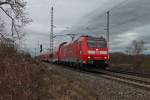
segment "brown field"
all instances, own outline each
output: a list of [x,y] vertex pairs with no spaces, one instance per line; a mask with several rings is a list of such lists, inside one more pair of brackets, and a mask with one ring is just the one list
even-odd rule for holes
[[79,81],[69,80],[66,78],[53,71],[48,70],[48,68],[39,62],[32,59],[29,54],[21,53],[19,53],[16,49],[12,48],[10,48],[2,44],[1,43],[0,50],[0,100],[84,100],[95,100],[94,96],[90,93],[85,90],[87,89],[82,88]]
[[121,53],[114,53],[110,54],[110,60],[111,68],[116,69],[125,70],[137,72],[148,73],[150,73],[150,55],[136,55],[138,56],[134,55],[135,56],[128,55]]

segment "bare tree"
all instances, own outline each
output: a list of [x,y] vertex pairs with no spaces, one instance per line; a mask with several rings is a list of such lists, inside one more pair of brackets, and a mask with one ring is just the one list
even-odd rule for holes
[[145,47],[145,42],[142,40],[133,40],[132,42],[126,49],[127,54],[129,54],[133,65],[133,70],[140,70],[141,65],[142,67],[143,61],[143,56],[141,55],[146,48]]
[[3,21],[0,17],[0,37],[2,37],[4,33],[5,26]]
[[127,54],[132,55],[138,55],[142,54],[145,49],[146,49],[145,46],[145,42],[142,40],[133,40],[131,44],[131,46],[130,44],[127,48],[126,46],[126,50]]
[[12,35],[13,37],[15,33],[19,39],[20,35],[21,37],[20,29],[24,26],[31,21],[30,19],[26,17],[25,8],[26,4],[27,3],[23,1],[25,0],[0,0],[0,7],[1,11],[3,11],[6,15],[7,17],[11,19],[11,29]]
[[1,40],[7,36],[5,29],[6,30],[4,21],[0,18],[0,41],[3,41]]

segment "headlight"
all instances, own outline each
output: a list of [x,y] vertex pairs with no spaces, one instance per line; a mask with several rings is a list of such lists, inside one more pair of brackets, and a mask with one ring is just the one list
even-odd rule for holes
[[89,54],[95,54],[95,51],[93,51],[89,50],[88,53]]
[[104,59],[107,59],[107,57],[104,57]]
[[100,54],[108,54],[108,52],[106,51],[100,51]]
[[88,56],[88,60],[89,59],[92,57]]

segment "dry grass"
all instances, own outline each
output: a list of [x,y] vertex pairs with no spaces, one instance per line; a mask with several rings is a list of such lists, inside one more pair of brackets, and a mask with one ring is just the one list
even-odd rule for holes
[[81,86],[79,81],[71,80],[69,80],[53,71],[49,71],[48,68],[31,58],[28,54],[20,53],[15,49],[14,48],[10,48],[4,45],[1,45],[0,48],[0,100],[95,100],[94,96],[93,96],[83,88]]
[[93,94],[89,92],[83,87],[82,87],[83,85],[83,83],[81,87],[81,83],[78,81],[73,80],[65,78],[59,75],[58,73],[52,72],[54,74],[50,74],[49,77],[50,81],[50,85],[51,83],[49,92],[51,96],[51,99],[54,100],[96,100],[96,99],[94,95],[91,95]]
[[112,68],[115,69],[125,70],[139,72],[146,73],[150,73],[150,61],[149,63],[150,56],[148,55],[138,55],[136,56],[126,55],[122,53],[115,53],[110,55],[111,57],[110,61],[111,63]]
[[[40,90],[35,86],[39,86],[42,83],[38,82],[43,80],[43,75],[47,74],[46,73],[46,69],[38,64],[38,63],[31,58],[27,55],[22,53],[18,53],[16,49],[8,47],[4,45],[1,45],[0,52],[0,89],[0,96],[1,100],[31,100],[38,95],[35,93],[40,94]],[[44,85],[40,86],[43,87]]]

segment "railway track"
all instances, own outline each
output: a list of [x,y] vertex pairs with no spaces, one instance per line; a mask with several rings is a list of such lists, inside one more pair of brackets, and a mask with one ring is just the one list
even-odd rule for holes
[[123,82],[123,83],[137,87],[148,90],[150,91],[150,78],[146,78],[132,75],[125,74],[119,73],[108,71],[103,70],[100,70],[96,72],[98,73],[102,73],[99,75],[98,76],[109,79],[114,80],[119,82]]
[[131,85],[131,86],[139,88],[150,91],[150,78],[146,78],[132,75],[125,74],[123,73],[115,72],[108,70],[80,70],[70,67],[69,67],[62,65],[55,65],[57,66],[65,68],[70,70],[75,71],[82,73],[83,73],[94,76],[98,78],[100,77],[111,80],[124,83],[125,84]]

